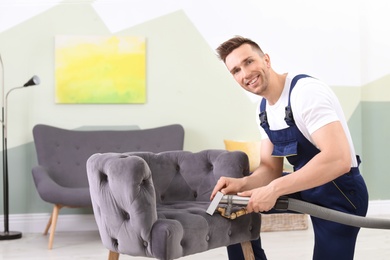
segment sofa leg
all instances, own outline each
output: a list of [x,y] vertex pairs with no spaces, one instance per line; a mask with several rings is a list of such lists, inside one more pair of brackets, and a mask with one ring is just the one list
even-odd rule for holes
[[111,251],[109,251],[108,260],[118,260],[119,258],[119,253]]
[[53,214],[51,214],[46,226],[46,227],[43,234],[46,235],[47,235],[50,228],[53,216]]
[[50,233],[49,240],[48,249],[52,249],[54,238],[55,231],[57,223],[59,211],[63,206],[58,204],[56,204],[53,209],[53,211],[50,218],[48,223],[44,232],[44,235],[47,235],[49,229],[50,229]]
[[254,254],[251,242],[249,241],[245,241],[247,242],[242,242],[241,245],[244,257],[245,260],[254,260],[255,258],[254,259]]

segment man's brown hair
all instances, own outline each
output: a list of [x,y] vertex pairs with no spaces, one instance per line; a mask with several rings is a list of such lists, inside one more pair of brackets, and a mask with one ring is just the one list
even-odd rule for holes
[[264,54],[263,52],[257,43],[248,38],[245,38],[241,36],[236,36],[228,40],[223,43],[216,49],[217,53],[218,54],[220,59],[224,62],[226,61],[226,57],[234,50],[244,44],[249,44],[254,50],[258,51],[261,56]]

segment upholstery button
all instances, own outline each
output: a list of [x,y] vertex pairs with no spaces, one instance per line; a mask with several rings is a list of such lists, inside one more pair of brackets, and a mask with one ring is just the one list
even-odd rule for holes
[[162,201],[166,198],[164,197],[166,196],[162,195],[160,197]]
[[349,193],[351,194],[349,195],[355,195],[355,191],[353,190],[352,189]]
[[197,199],[197,192],[195,191],[193,195],[195,199],[196,197]]
[[100,171],[99,170],[99,175],[101,179],[101,182],[107,182],[108,181],[108,177],[104,172]]
[[210,240],[210,236],[208,234],[206,237],[206,241],[209,241]]
[[250,225],[249,227],[249,231],[252,231],[253,227]]
[[228,232],[228,236],[231,236],[232,235],[232,231],[230,229]]
[[148,245],[148,242],[147,241],[143,241],[144,248],[145,247],[149,246]]
[[176,165],[176,171],[180,172],[178,171],[180,171],[180,166],[178,165]]

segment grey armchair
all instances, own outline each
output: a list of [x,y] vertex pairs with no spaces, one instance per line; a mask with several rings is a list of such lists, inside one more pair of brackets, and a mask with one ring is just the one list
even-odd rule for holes
[[36,125],[33,129],[33,135],[37,155],[38,163],[32,170],[33,177],[38,193],[43,200],[54,205],[52,214],[45,229],[44,234],[47,234],[51,227],[48,249],[53,247],[54,235],[58,216],[60,209],[64,207],[92,207],[86,170],[86,161],[92,154],[100,152],[119,152],[142,151],[158,152],[172,150],[182,150],[184,141],[184,128],[180,125],[171,125],[148,129],[126,130],[102,130],[92,131],[68,130],[46,125]]
[[254,213],[245,215],[233,220],[227,219],[218,214],[211,216],[205,212],[210,202],[210,195],[216,183],[220,176],[241,177],[249,175],[249,167],[248,158],[245,153],[236,151],[230,152],[223,150],[206,150],[196,153],[184,151],[173,151],[158,153],[137,152],[129,153],[110,153],[96,154],[90,157],[87,162],[87,171],[94,214],[96,220],[103,245],[110,250],[109,259],[118,259],[120,254],[149,257],[166,260],[173,259],[205,251],[211,249],[252,240],[260,236],[260,215]]

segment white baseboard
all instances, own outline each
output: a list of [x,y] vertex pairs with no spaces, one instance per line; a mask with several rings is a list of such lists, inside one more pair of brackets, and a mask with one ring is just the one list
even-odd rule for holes
[[[44,214],[14,214],[9,216],[9,231],[18,231],[24,233],[43,233],[50,218],[50,214],[42,213]],[[67,231],[93,231],[98,230],[93,214],[62,215],[60,213],[57,223],[56,232]],[[3,231],[3,224],[4,219],[3,214],[0,218],[2,228],[0,230]]]
[[368,209],[367,216],[373,216],[390,215],[390,200],[377,200],[373,201],[369,201],[369,205]]
[[[19,231],[23,233],[39,233],[43,232],[45,228],[50,217],[50,214],[14,214],[9,216],[9,231]],[[67,231],[97,231],[98,228],[93,215],[91,214],[79,214],[75,215],[59,215],[59,220],[58,218],[56,232]],[[390,200],[379,200],[375,201],[370,201],[367,216],[373,216],[390,215]],[[1,227],[4,220],[3,214],[0,218]],[[3,227],[1,230],[0,231],[3,231]]]

